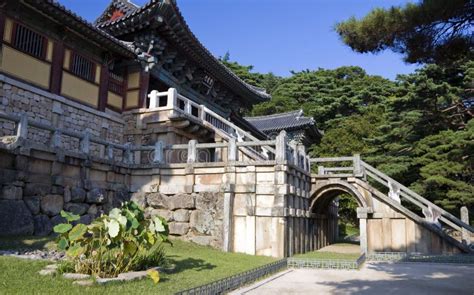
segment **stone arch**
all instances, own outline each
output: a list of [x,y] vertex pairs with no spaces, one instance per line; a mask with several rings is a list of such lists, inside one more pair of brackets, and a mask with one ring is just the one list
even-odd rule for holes
[[371,202],[365,198],[359,190],[353,185],[346,181],[336,180],[330,180],[328,181],[320,181],[312,191],[311,194],[311,199],[310,210],[315,213],[322,213],[324,212],[319,210],[325,210],[329,204],[336,196],[342,192],[349,194],[354,197],[359,206],[359,207],[368,208],[372,206]]

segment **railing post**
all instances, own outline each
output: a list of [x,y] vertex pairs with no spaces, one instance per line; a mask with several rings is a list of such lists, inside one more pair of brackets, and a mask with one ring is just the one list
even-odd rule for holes
[[86,130],[84,133],[83,137],[80,142],[80,151],[85,154],[89,154],[90,150],[90,135],[88,131]]
[[[468,230],[466,228],[462,227],[462,243],[469,246],[471,242],[470,238],[470,234]],[[464,223],[469,224],[469,214],[468,210],[466,206],[462,206],[464,207],[461,207],[461,219]]]
[[125,146],[123,157],[123,162],[127,164],[133,164],[133,155],[131,149],[131,143],[126,143]]
[[238,152],[235,138],[230,138],[228,142],[227,155],[227,161],[231,162],[233,161],[237,161],[238,156]]
[[292,163],[296,166],[298,166],[298,154],[299,156],[298,148],[297,144],[293,144],[295,143],[288,145],[291,147],[292,153]]
[[275,159],[277,163],[282,163],[287,160],[287,153],[286,155],[287,147],[287,138],[286,131],[282,130],[278,136],[276,138],[276,142],[275,153],[276,151]]
[[62,147],[61,146],[61,132],[59,130],[55,130],[57,131],[54,131],[52,136],[51,138],[50,147],[53,149]]
[[106,148],[106,159],[112,161],[114,158],[114,154],[113,147],[111,145],[107,145]]
[[26,140],[28,135],[28,118],[26,114],[24,112],[21,116],[20,120],[17,125],[17,128],[16,133],[17,139]]
[[155,108],[157,108],[159,106],[159,102],[158,91],[156,90],[152,90],[148,96],[150,100],[149,107],[150,109]]
[[190,140],[188,143],[188,150],[187,159],[187,163],[195,163],[197,159],[197,146],[196,148],[197,141],[195,140]]
[[318,166],[318,175],[324,175],[325,174],[324,167],[325,166]]
[[164,162],[164,146],[162,141],[157,141],[155,144],[154,148],[154,152],[153,163],[159,164]]
[[362,169],[361,162],[360,154],[354,154],[353,158],[354,174],[356,176],[361,176],[363,173]]
[[177,99],[178,93],[176,89],[174,88],[170,88],[168,89],[167,106],[169,108],[173,108],[176,104],[177,106]]

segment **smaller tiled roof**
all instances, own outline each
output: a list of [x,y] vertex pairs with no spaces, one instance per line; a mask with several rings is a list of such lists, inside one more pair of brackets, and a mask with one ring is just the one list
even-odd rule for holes
[[300,128],[303,128],[307,126],[314,126],[315,122],[313,118],[303,116],[303,110],[298,110],[290,112],[275,114],[265,116],[247,117],[244,118],[258,129],[263,132],[267,132],[285,130]]
[[121,11],[124,15],[125,17],[133,13],[141,7],[128,0],[112,0],[111,2],[101,15],[99,16],[95,22],[96,25],[100,25],[101,23],[109,21],[113,10],[117,10]]

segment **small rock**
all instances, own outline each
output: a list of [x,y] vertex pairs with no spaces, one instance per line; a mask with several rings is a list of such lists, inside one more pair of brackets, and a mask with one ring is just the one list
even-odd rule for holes
[[57,271],[54,269],[43,269],[39,271],[39,274],[43,276],[52,275],[56,274]]
[[51,264],[49,265],[48,265],[44,268],[47,269],[52,269],[57,270],[58,269],[58,265],[56,264]]
[[65,279],[78,280],[82,280],[89,279],[91,276],[87,274],[73,273],[64,273],[63,276]]
[[93,280],[77,280],[79,281],[75,281],[71,284],[75,285],[84,286],[92,286],[94,284]]
[[105,203],[107,201],[106,196],[106,192],[104,189],[96,188],[94,189],[93,189],[87,193],[86,200],[88,203],[101,204]]

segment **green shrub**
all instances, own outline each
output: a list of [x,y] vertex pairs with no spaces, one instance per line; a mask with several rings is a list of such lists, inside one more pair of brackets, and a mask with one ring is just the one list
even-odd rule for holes
[[123,272],[143,270],[165,264],[165,255],[162,243],[170,243],[168,236],[169,232],[167,222],[161,217],[157,216],[149,218],[145,218],[143,210],[134,202],[127,202],[120,208],[112,209],[108,215],[103,215],[95,220],[89,225],[79,224],[73,225],[80,217],[62,210],[61,214],[68,222],[54,226],[54,231],[59,234],[57,242],[59,249],[66,251],[67,262],[63,263],[66,269],[73,265],[75,272],[101,277],[114,277]]

